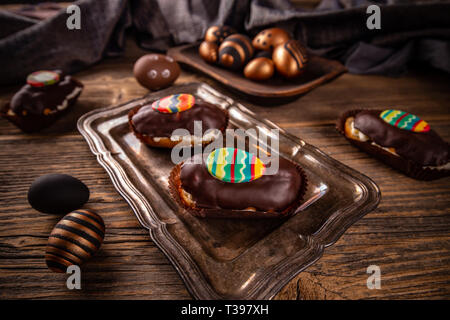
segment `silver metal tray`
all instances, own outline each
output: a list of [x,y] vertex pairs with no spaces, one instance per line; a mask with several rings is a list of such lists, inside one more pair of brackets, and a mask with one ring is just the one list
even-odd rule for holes
[[[374,182],[362,174],[331,158],[315,147],[288,133],[271,122],[258,117],[244,106],[203,83],[192,83],[172,87],[120,105],[91,111],[78,120],[78,129],[85,138],[100,164],[106,169],[115,187],[129,204],[143,227],[149,230],[151,238],[165,254],[179,273],[192,295],[199,299],[270,299],[289,281],[300,272],[320,258],[324,248],[335,243],[348,227],[377,206],[380,199],[380,190]],[[138,105],[172,94],[182,92],[192,94],[227,110],[230,116],[229,128],[255,129],[259,133],[268,132],[272,129],[279,129],[279,149],[280,155],[300,165],[308,176],[308,190],[300,212],[287,219],[242,220],[238,219],[199,219],[189,214],[172,199],[168,186],[168,178],[173,165],[169,150],[150,148],[144,145],[130,132],[127,121],[127,111]]]

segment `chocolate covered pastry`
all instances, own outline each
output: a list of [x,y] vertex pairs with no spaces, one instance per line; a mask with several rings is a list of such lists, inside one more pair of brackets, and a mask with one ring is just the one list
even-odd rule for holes
[[265,174],[265,166],[259,158],[241,149],[229,148],[219,148],[210,153],[205,162],[202,154],[195,155],[190,159],[176,166],[172,171],[169,179],[171,192],[176,200],[192,214],[199,217],[220,218],[270,218],[285,217],[296,212],[300,206],[307,186],[307,180],[302,168],[283,158],[279,158],[279,169],[274,175]]
[[63,76],[60,71],[38,71],[31,74],[27,77],[27,83],[12,97],[11,101],[2,108],[0,115],[9,120],[22,130],[26,132],[32,132],[40,130],[52,124],[60,116],[73,106],[80,94],[83,88],[83,84],[69,75]]
[[338,122],[337,128],[351,143],[396,169],[414,178],[422,180],[430,180],[450,175],[450,145],[441,138],[425,121],[414,115],[402,111],[390,109],[386,110],[353,110],[345,113]]
[[[227,111],[188,94],[176,94],[161,99],[145,105],[137,107],[130,111],[128,116],[131,129],[137,138],[144,143],[151,146],[171,148],[181,142],[192,145],[201,144],[205,145],[213,141],[218,135],[219,131],[224,132],[228,123],[228,115]],[[202,137],[194,136],[194,121],[201,121],[202,131]],[[192,135],[180,136],[176,136],[172,134],[175,129],[185,129]],[[218,129],[216,130],[211,130],[207,133],[205,132],[210,129]]]

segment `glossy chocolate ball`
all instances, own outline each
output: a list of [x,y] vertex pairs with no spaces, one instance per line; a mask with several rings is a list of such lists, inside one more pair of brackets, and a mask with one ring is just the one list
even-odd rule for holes
[[147,54],[137,60],[134,66],[133,72],[136,79],[142,86],[151,90],[158,90],[170,86],[178,77],[180,73],[180,68],[177,62],[172,57],[160,54]]
[[286,42],[290,40],[291,38],[288,32],[282,29],[278,28],[269,28],[271,29],[266,29],[257,34],[253,40],[252,43],[255,49],[267,51],[271,51],[277,46]]
[[297,40],[289,40],[289,41],[276,47],[273,52],[272,59],[275,65],[277,71],[282,75],[287,78],[294,78],[299,76],[303,72],[308,61],[306,50]]
[[49,174],[37,178],[31,185],[28,192],[28,201],[33,208],[41,212],[56,214],[65,214],[81,207],[89,200],[89,190],[85,184],[79,180],[69,175],[63,174]]
[[266,80],[272,77],[274,73],[274,65],[271,59],[264,57],[259,57],[250,61],[246,66],[244,70],[244,76],[252,80],[258,80],[256,81]]
[[219,63],[223,66],[230,69],[237,70],[243,67],[249,59],[253,56],[254,50],[251,44],[250,40],[247,36],[240,34],[233,34],[225,39],[222,43],[219,48]]
[[103,220],[99,215],[92,211],[83,209],[79,209],[68,214],[59,221],[53,229],[49,236],[46,251],[45,260],[48,268],[55,272],[61,273],[65,273],[67,269],[70,265],[75,265],[79,266],[82,264],[98,251],[103,241],[105,232],[105,225]]
[[227,37],[232,34],[236,32],[235,31],[234,29],[228,26],[212,26],[207,29],[204,39],[204,40],[210,42],[214,42],[218,45]]
[[209,63],[216,63],[218,58],[218,46],[215,42],[203,41],[199,47],[199,53],[200,55],[203,59],[204,60]]

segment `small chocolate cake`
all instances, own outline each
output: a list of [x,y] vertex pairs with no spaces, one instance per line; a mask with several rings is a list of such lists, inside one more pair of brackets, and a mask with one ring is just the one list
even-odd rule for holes
[[[169,180],[172,194],[177,201],[192,214],[199,217],[218,218],[272,218],[285,217],[295,212],[300,206],[307,187],[307,179],[302,169],[293,163],[280,157],[278,171],[274,174],[265,174],[265,165],[257,157],[241,149],[229,148],[220,148],[210,153],[205,163],[202,154],[195,155],[190,159],[178,165],[173,169]],[[222,159],[222,165],[217,159]]]
[[[228,120],[228,113],[224,110],[216,106],[201,100],[189,94],[175,94],[142,106],[137,107],[129,112],[129,122],[131,129],[137,138],[144,143],[151,146],[171,148],[181,142],[191,145],[197,144],[201,144],[205,145],[211,142],[217,137],[218,131],[224,132],[227,126]],[[194,136],[194,121],[201,121],[202,133],[202,137],[198,136]],[[177,129],[186,129],[191,135],[181,136],[174,136],[173,131]],[[217,129],[209,132],[205,132],[211,129]]]
[[414,178],[422,180],[430,180],[450,175],[450,145],[446,142],[423,120],[412,114],[398,110],[390,109],[386,110],[353,110],[345,113],[338,122],[337,129],[353,144],[398,170]]
[[52,124],[60,116],[73,106],[80,94],[83,88],[83,84],[69,75],[63,76],[60,71],[38,71],[29,75],[27,79],[27,83],[12,97],[11,101],[2,108],[0,115],[12,122],[18,127],[25,132],[32,132],[40,130]]

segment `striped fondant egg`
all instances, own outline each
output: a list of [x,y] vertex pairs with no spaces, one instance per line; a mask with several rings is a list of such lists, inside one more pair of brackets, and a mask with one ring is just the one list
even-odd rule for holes
[[48,268],[55,272],[65,273],[69,265],[80,265],[87,260],[98,251],[104,239],[105,227],[103,220],[99,215],[89,210],[80,209],[72,212],[63,217],[56,225],[53,229],[49,237],[47,245],[45,258]]
[[227,37],[222,43],[219,48],[218,53],[218,60],[221,65],[227,68],[236,70],[244,66],[249,59],[253,56],[254,50],[250,40],[247,36],[240,34],[234,34]]
[[193,107],[195,103],[195,99],[193,95],[189,94],[175,94],[163,98],[152,103],[152,109],[161,113],[175,113],[184,111],[189,109]]
[[206,162],[208,172],[214,177],[224,182],[237,183],[249,182],[259,178],[264,174],[265,166],[263,162],[257,157],[252,154],[241,149],[233,148],[221,148],[215,150],[208,155]]
[[384,120],[387,123],[401,129],[416,132],[426,132],[430,130],[428,123],[416,116],[412,114],[402,111],[398,110],[388,109],[380,113],[380,118]]

